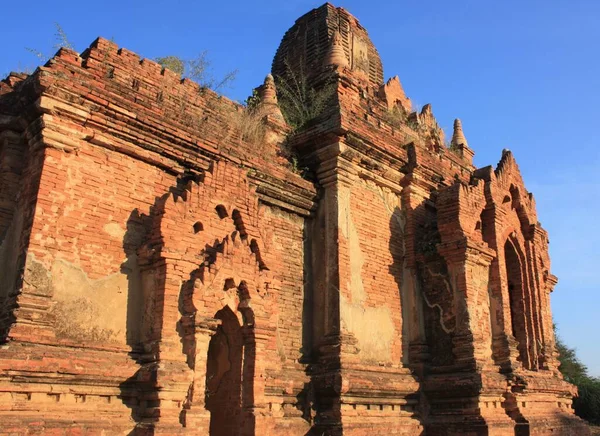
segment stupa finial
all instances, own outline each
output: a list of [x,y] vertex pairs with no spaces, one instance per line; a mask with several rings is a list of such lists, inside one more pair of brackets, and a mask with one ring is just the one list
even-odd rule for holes
[[327,66],[346,67],[350,66],[344,50],[342,40],[340,33],[336,29],[331,40],[331,44],[330,49],[325,59],[324,64]]
[[455,146],[459,146],[462,145],[468,148],[468,144],[463,131],[462,126],[461,120],[457,118],[454,122],[454,129],[453,136],[451,141],[451,145]]

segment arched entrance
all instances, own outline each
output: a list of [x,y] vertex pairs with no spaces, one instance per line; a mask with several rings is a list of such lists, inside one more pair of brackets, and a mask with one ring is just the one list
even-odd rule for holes
[[205,404],[210,413],[210,436],[232,436],[240,434],[240,430],[242,423],[242,376],[243,354],[243,341],[242,330],[237,318],[228,306],[216,313],[215,318],[221,320],[221,324],[211,339],[209,344],[206,377],[206,394]]
[[525,368],[531,368],[528,350],[528,345],[526,298],[524,285],[522,265],[518,253],[514,244],[508,239],[504,246],[504,253],[510,306],[511,322],[511,333],[518,343],[519,358]]

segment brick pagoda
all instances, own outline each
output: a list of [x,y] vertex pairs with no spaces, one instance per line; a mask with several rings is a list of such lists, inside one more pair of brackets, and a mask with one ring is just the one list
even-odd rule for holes
[[[588,427],[572,413],[573,386],[562,379],[558,367],[549,296],[558,279],[549,271],[548,236],[537,220],[534,197],[526,189],[512,152],[504,149],[497,167],[476,168],[459,119],[447,144],[429,105],[415,113],[397,77],[384,82],[382,62],[365,29],[346,10],[326,4],[300,17],[283,38],[254,108],[245,108],[101,37],[81,54],[64,48],[31,75],[11,74],[0,85],[0,434],[93,435],[99,434],[248,436],[253,435],[586,435]],[[290,126],[279,86],[299,78],[318,95],[334,90],[324,106],[300,126]],[[259,135],[248,135],[248,127],[259,120]]]

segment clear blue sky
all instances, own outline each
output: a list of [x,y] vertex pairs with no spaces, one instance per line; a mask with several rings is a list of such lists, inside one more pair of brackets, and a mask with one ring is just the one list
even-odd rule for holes
[[[450,133],[454,117],[460,117],[469,143],[476,153],[475,161],[478,166],[498,163],[503,148],[510,148],[518,161],[527,186],[536,198],[540,221],[549,232],[553,271],[560,281],[551,299],[560,334],[567,344],[574,347],[593,375],[600,376],[600,327],[600,297],[597,273],[600,269],[600,239],[596,223],[600,214],[599,148],[600,116],[600,2],[596,0],[459,1],[353,1],[335,3],[348,9],[366,27],[383,60],[385,77],[399,75],[407,94],[418,104],[431,103],[440,124]],[[299,16],[323,3],[308,1],[144,1],[132,0],[87,2],[54,0],[30,2],[17,14],[4,20],[0,29],[0,73],[36,66],[37,59],[25,50],[25,46],[50,53],[55,42],[55,22],[59,22],[77,50],[82,51],[99,35],[116,40],[117,44],[150,58],[172,54],[189,59],[208,49],[217,76],[234,69],[240,70],[235,84],[224,93],[235,100],[244,100],[269,71],[272,58],[284,33]]]

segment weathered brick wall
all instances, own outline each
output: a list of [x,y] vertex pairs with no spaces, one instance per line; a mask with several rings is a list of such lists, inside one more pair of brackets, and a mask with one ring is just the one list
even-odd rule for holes
[[18,195],[20,191],[20,186],[19,182],[23,174],[25,159],[24,152],[19,135],[10,131],[5,131],[0,134],[0,221],[0,266],[2,273],[0,288],[0,321],[0,331],[4,332],[6,320],[4,316],[9,290],[16,278],[17,272],[17,262],[20,247],[19,242],[20,229],[22,225],[22,219],[14,217],[16,212],[22,212],[18,207]]
[[[49,411],[39,425],[47,429],[64,421],[67,415],[50,410],[79,411],[75,426],[94,428],[127,426],[130,417],[153,420],[157,399],[140,393],[140,389],[155,389],[144,381],[152,360],[143,353],[158,352],[176,372],[180,361],[191,375],[182,378],[169,371],[159,373],[159,384],[176,386],[170,390],[177,417],[172,423],[164,412],[163,425],[181,427],[178,417],[192,381],[204,377],[206,366],[200,367],[196,378],[188,364],[190,350],[168,343],[171,338],[179,344],[187,327],[185,310],[181,306],[191,275],[222,249],[214,243],[233,237],[232,230],[247,244],[245,254],[233,263],[235,280],[263,269],[272,277],[258,288],[271,302],[257,317],[256,356],[245,379],[263,380],[250,404],[284,410],[282,424],[290,427],[289,418],[300,419],[298,413],[288,413],[281,393],[287,390],[293,402],[306,381],[304,366],[298,364],[302,352],[303,278],[305,273],[303,245],[304,220],[312,206],[313,186],[289,170],[266,143],[260,156],[241,137],[237,106],[187,81],[181,84],[174,74],[100,39],[82,57],[63,49],[49,64],[27,80],[42,93],[36,105],[43,129],[15,147],[9,140],[3,142],[3,195],[11,199],[14,191],[15,153],[31,154],[23,179],[31,181],[31,188],[19,197],[22,212],[27,210],[31,216],[14,213],[7,207],[2,226],[13,226],[2,244],[3,297],[18,293],[19,313],[7,301],[3,305],[3,322],[8,326],[17,318],[8,335],[14,345],[2,355],[4,368],[19,373],[32,367],[28,360],[43,355],[46,363],[35,366],[42,372],[54,368],[70,375],[58,378],[66,389],[55,389],[47,377],[36,377],[19,394],[9,376],[0,381],[9,421],[25,420],[39,410]],[[184,196],[191,179],[197,181],[207,203],[186,205],[202,215],[188,223],[189,213],[169,206],[175,196]],[[156,242],[169,261],[148,272]],[[213,317],[223,307],[221,296],[208,305],[202,316]],[[112,423],[93,420],[91,403],[100,416],[111,416]],[[229,219],[221,219],[212,202],[224,206]],[[53,347],[29,349],[29,342],[53,344]],[[178,257],[186,260],[186,268],[177,267],[171,260]],[[15,282],[21,268],[25,269],[23,287]],[[254,295],[253,310],[260,312],[260,297]],[[171,209],[171,226],[160,224]],[[199,293],[194,303],[204,305],[202,298],[210,294]],[[223,292],[225,281],[216,286],[217,292]],[[100,388],[89,388],[92,378]],[[23,215],[30,226],[20,224]]]
[[135,219],[137,215],[148,215],[156,198],[164,194],[175,182],[175,178],[161,170],[122,154],[90,145],[82,145],[75,154],[48,148],[44,163],[28,258],[28,264],[37,266],[38,274],[51,277],[50,283],[52,299],[56,303],[52,309],[56,319],[55,330],[58,339],[68,339],[83,343],[106,342],[135,345],[139,337],[139,311],[142,297],[136,251],[144,237],[144,223]]
[[278,354],[283,363],[293,365],[300,360],[304,353],[308,353],[307,346],[303,337],[303,327],[306,317],[309,316],[304,297],[305,288],[304,283],[305,266],[306,262],[304,250],[304,220],[297,216],[278,209],[265,207],[263,214],[265,233],[264,240],[269,242],[269,250],[281,254],[281,266],[277,274],[281,282],[281,287],[279,301],[279,310],[277,332]]
[[342,329],[353,335],[357,339],[358,356],[364,363],[400,365],[402,360],[402,310],[400,289],[402,284],[403,250],[403,216],[398,195],[369,181],[358,180],[351,189],[339,194],[342,233],[346,238],[349,268],[347,282],[342,284],[341,311]]
[[5,131],[2,136],[0,150],[0,172],[1,176],[0,185],[3,188],[0,192],[0,234],[2,239],[6,236],[8,227],[12,219],[16,205],[16,200],[19,189],[19,183],[22,176],[25,159],[24,152],[19,135],[13,132]]
[[335,32],[339,33],[344,52],[354,70],[361,73],[362,77],[371,84],[377,86],[383,82],[383,67],[376,48],[370,40],[366,31],[359,23],[357,19],[342,8],[338,8],[331,4],[327,4],[313,10],[296,20],[295,26],[284,35],[273,61],[272,71],[275,76],[290,74],[289,68],[293,69],[295,74],[302,70],[309,75],[320,70],[325,55],[329,49],[331,36]]
[[[143,283],[153,282],[144,301],[152,306],[146,308],[142,324],[148,333],[147,342],[161,341],[157,346],[162,358],[173,367],[173,371],[158,371],[158,384],[171,393],[160,398],[162,402],[174,403],[173,425],[178,424],[181,403],[188,401],[191,406],[186,412],[186,425],[197,425],[203,412],[206,368],[212,365],[210,332],[198,333],[197,327],[218,316],[224,307],[238,318],[238,322],[248,333],[244,340],[247,348],[241,365],[244,381],[240,387],[244,401],[242,408],[283,408],[282,390],[290,388],[297,394],[304,386],[281,377],[285,364],[301,378],[302,367],[292,367],[300,359],[304,263],[302,245],[304,220],[287,212],[259,204],[254,188],[250,185],[245,170],[220,161],[199,180],[190,182],[180,191],[165,195],[157,201],[150,217],[152,229],[142,247]],[[255,424],[244,418],[240,426],[253,430]],[[161,416],[163,424],[171,419],[165,410]],[[246,398],[246,390],[251,390],[252,398]],[[239,413],[232,409],[232,417]],[[210,411],[211,403],[205,404]]]
[[[0,380],[0,415],[2,419],[2,432],[8,434],[64,434],[68,431],[86,431],[92,433],[99,428],[107,428],[115,432],[131,431],[131,408],[137,401],[136,394],[120,386],[135,373],[137,366],[124,351],[107,347],[58,346],[31,345],[12,342],[9,346],[3,346],[0,370],[4,373]],[[19,378],[20,382],[14,380],[15,376]]]
[[[10,75],[0,86],[0,432],[12,433],[253,434],[440,434],[586,434],[586,427],[572,414],[573,387],[562,380],[557,368],[548,296],[557,280],[550,272],[547,235],[537,221],[534,198],[527,192],[513,155],[505,151],[497,168],[475,169],[459,119],[449,148],[428,104],[417,114],[396,78],[384,85],[381,61],[364,28],[347,11],[327,4],[302,17],[283,39],[272,69],[278,75],[287,56],[311,66],[310,80],[318,89],[334,82],[338,93],[323,112],[292,135],[281,116],[271,77],[258,91],[271,94],[258,111],[267,134],[258,140],[247,133],[250,111],[106,40],[98,39],[82,55],[64,49],[31,76]],[[280,155],[292,153],[294,166]]]

